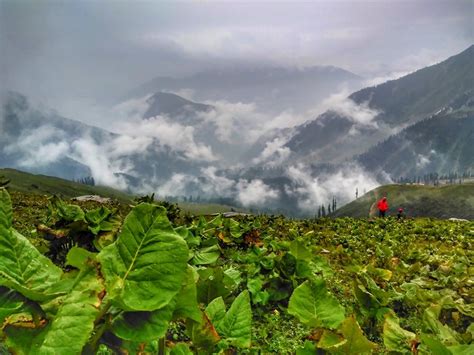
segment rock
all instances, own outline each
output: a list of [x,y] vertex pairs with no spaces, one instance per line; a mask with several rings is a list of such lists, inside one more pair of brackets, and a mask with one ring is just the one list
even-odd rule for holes
[[466,219],[454,218],[450,218],[447,220],[451,221],[460,222],[468,222],[470,221]]
[[212,216],[216,216],[221,215],[225,218],[230,218],[240,216],[250,216],[250,214],[238,212],[230,211],[232,212],[214,213],[210,215]]
[[82,196],[79,196],[71,199],[74,201],[93,201],[101,203],[106,203],[111,202],[111,199],[97,195],[86,195]]

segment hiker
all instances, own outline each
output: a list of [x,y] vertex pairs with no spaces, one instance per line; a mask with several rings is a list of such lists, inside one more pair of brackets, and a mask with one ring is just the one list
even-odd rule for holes
[[384,197],[378,202],[377,207],[379,211],[379,217],[385,217],[386,213],[389,208],[386,197]]
[[397,215],[397,219],[399,220],[403,218],[404,218],[404,213],[402,212],[404,212],[403,208],[399,208],[398,211]]

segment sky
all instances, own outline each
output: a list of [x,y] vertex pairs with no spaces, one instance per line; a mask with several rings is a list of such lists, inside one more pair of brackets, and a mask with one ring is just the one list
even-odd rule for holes
[[0,0],[0,78],[2,87],[15,90],[53,106],[59,107],[69,100],[87,100],[101,102],[120,95],[157,76],[184,76],[203,70],[218,67],[275,65],[297,67],[320,65],[338,66],[371,80],[396,76],[440,61],[465,49],[474,42],[473,1],[454,0],[442,1],[392,0],[370,1],[256,1],[100,1]]

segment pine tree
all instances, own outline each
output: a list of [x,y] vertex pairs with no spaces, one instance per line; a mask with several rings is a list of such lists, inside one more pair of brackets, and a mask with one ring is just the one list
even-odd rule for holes
[[318,218],[321,218],[321,207],[319,207],[318,210]]
[[326,215],[325,208],[323,204],[321,207],[322,218],[323,217],[327,216]]
[[328,215],[331,214],[331,206],[332,205],[328,204]]

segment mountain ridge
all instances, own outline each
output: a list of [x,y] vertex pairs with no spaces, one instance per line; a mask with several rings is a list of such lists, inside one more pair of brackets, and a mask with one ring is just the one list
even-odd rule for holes
[[[347,151],[353,151],[352,156],[362,154],[373,146],[388,138],[393,134],[448,107],[456,99],[473,92],[474,74],[474,66],[470,59],[474,60],[474,44],[462,52],[432,66],[421,69],[405,76],[373,87],[369,87],[355,92],[348,96],[345,109],[346,113],[329,110],[302,125],[295,128],[295,134],[285,145],[294,152],[292,159],[303,159],[308,154],[306,160],[321,159],[325,162],[339,162],[349,158]],[[352,109],[354,116],[365,114],[365,122],[349,117],[347,106]],[[337,151],[336,142],[345,139],[345,143]],[[410,85],[415,88],[410,90]],[[430,98],[432,102],[426,102]]]
[[[143,114],[143,118],[147,119],[152,117],[165,115],[173,118],[180,117],[186,118],[185,116],[189,115],[194,116],[198,113],[203,112],[208,112],[214,108],[213,106],[195,102],[182,97],[174,93],[162,92],[157,92],[146,100],[149,105],[147,111]],[[191,121],[189,118],[185,121]]]

